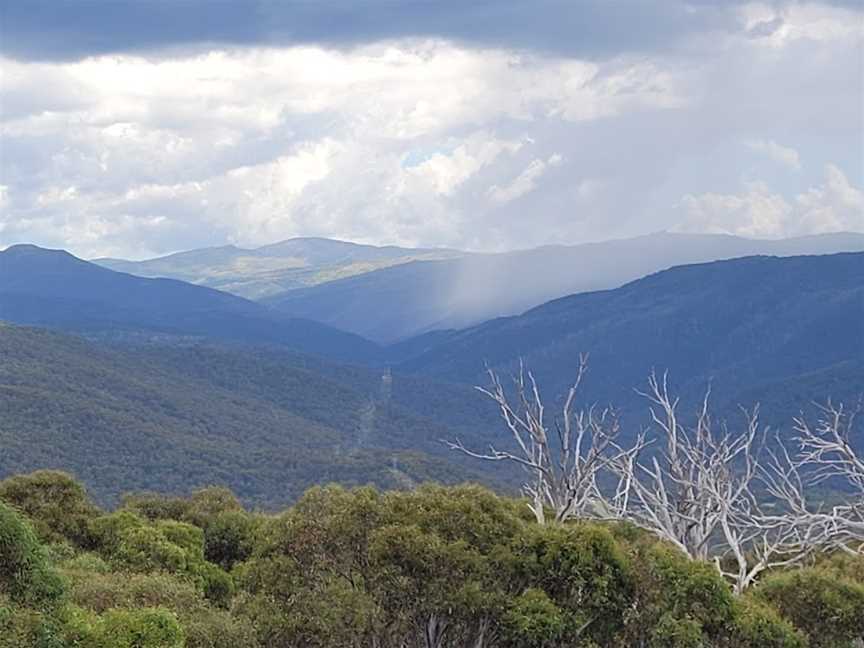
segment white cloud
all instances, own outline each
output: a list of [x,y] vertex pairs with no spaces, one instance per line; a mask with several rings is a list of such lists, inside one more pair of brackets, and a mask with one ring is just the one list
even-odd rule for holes
[[3,97],[0,139],[0,247],[20,241],[67,247],[82,255],[142,256],[229,242],[252,245],[298,235],[336,236],[374,243],[423,244],[492,249],[633,235],[670,226],[673,206],[683,194],[692,226],[765,233],[857,225],[840,197],[858,190],[836,178],[810,190],[805,173],[791,174],[782,197],[757,182],[740,194],[706,191],[738,181],[741,149],[728,144],[748,140],[751,150],[791,169],[817,168],[834,159],[840,179],[861,177],[861,160],[849,152],[849,142],[861,134],[860,35],[848,11],[807,4],[779,11],[771,4],[746,6],[743,30],[734,35],[701,34],[699,44],[638,57],[631,55],[590,61],[429,40],[384,41],[353,49],[243,47],[153,58],[127,55],[97,57],[66,63],[25,63],[0,59]]
[[799,194],[791,200],[771,191],[768,186],[760,182],[749,183],[742,194],[715,194],[685,195],[680,203],[686,218],[676,229],[680,231],[725,233],[762,238],[773,238],[836,231],[864,231],[864,192],[852,186],[842,171],[835,166],[827,165],[824,183]]
[[801,163],[799,153],[793,148],[789,147],[785,147],[771,140],[757,139],[745,142],[748,147],[754,151],[762,154],[776,162],[793,170],[797,171],[801,171]]
[[508,184],[504,186],[493,185],[487,192],[492,202],[501,204],[510,202],[534,190],[540,177],[551,167],[559,166],[563,161],[563,157],[559,154],[554,154],[546,160],[535,159],[515,178]]
[[459,186],[485,166],[491,164],[504,152],[512,154],[518,152],[525,142],[498,140],[486,134],[480,133],[470,138],[457,146],[450,152],[436,152],[420,163],[409,168],[408,173],[428,183],[432,190],[444,196],[452,195]]
[[764,3],[751,3],[742,5],[739,11],[749,34],[766,47],[781,48],[800,40],[819,41],[834,41],[847,38],[860,38],[864,33],[864,24],[859,13],[850,8],[836,7],[817,2],[798,2],[787,5],[775,6]]

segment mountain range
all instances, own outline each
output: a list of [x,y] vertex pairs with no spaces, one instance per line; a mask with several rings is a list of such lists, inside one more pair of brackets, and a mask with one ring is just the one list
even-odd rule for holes
[[864,251],[864,234],[832,234],[774,241],[760,241],[722,235],[660,233],[637,238],[573,246],[552,246],[531,250],[491,255],[478,255],[439,261],[417,261],[270,297],[265,302],[292,316],[308,318],[383,343],[390,343],[434,330],[467,327],[496,317],[518,314],[553,299],[574,293],[617,287],[651,273],[678,265],[762,254],[782,256]]
[[172,278],[233,293],[251,299],[259,299],[295,289],[307,287],[411,261],[454,258],[466,254],[455,250],[410,248],[391,246],[373,246],[322,238],[305,237],[291,239],[253,249],[245,249],[231,245],[193,250],[142,261],[131,261],[107,258],[95,259],[95,263],[114,270],[151,278]]
[[319,323],[282,314],[254,302],[223,292],[170,279],[148,279],[110,270],[77,258],[63,250],[47,250],[30,245],[16,245],[0,253],[0,320],[112,337],[140,335],[160,335],[172,337],[200,337],[278,345],[311,352],[342,360],[360,361],[373,358],[379,349],[376,345],[353,334],[343,332]]
[[837,233],[778,240],[755,240],[726,235],[661,233],[634,238],[571,246],[553,246],[496,254],[474,254],[456,251],[365,246],[324,239],[305,238],[293,239],[252,251],[229,247],[197,250],[143,262],[96,260],[110,268],[143,276],[163,276],[214,287],[259,300],[291,316],[312,320],[386,344],[439,329],[462,328],[496,317],[518,314],[552,299],[579,292],[617,287],[646,275],[672,266],[762,254],[784,256],[864,251],[864,234]]
[[[678,267],[642,278],[617,289],[578,294],[555,300],[517,316],[497,319],[465,330],[433,335],[424,346],[417,339],[404,346],[400,369],[473,385],[483,380],[485,367],[507,374],[516,371],[521,361],[535,373],[543,387],[553,396],[562,394],[574,376],[579,353],[590,353],[590,368],[584,395],[588,400],[613,403],[625,409],[644,411],[644,403],[633,390],[644,385],[651,371],[669,371],[675,390],[694,401],[711,383],[715,401],[725,412],[740,404],[753,405],[752,396],[762,393],[762,400],[784,404],[788,409],[764,412],[774,422],[785,423],[812,399],[854,400],[864,392],[864,252],[820,256],[752,257]],[[795,384],[821,385],[790,411],[784,397]]]
[[[618,405],[630,432],[645,421],[646,403],[635,393],[652,370],[669,370],[671,384],[689,408],[710,384],[718,415],[732,417],[738,404],[763,403],[763,420],[787,428],[792,417],[816,399],[854,400],[864,392],[864,252],[782,257],[755,256],[679,266],[644,276],[619,287],[571,294],[515,315],[500,317],[466,328],[435,330],[387,346],[229,294],[176,280],[143,278],[101,267],[63,252],[23,245],[0,252],[0,342],[1,474],[48,466],[67,469],[82,477],[103,501],[112,501],[120,490],[147,489],[182,491],[206,483],[225,482],[249,501],[265,507],[287,502],[309,484],[332,480],[351,484],[408,485],[426,479],[456,481],[468,478],[512,486],[514,476],[449,453],[440,440],[457,437],[479,449],[495,438],[506,440],[494,406],[472,388],[486,382],[486,367],[508,375],[522,362],[536,374],[551,411],[572,379],[580,352],[591,356],[581,402]],[[318,290],[398,271],[414,278],[415,303],[427,294],[422,261],[320,285]],[[853,243],[855,237],[815,238],[775,243],[777,252]],[[397,284],[393,305],[369,299],[368,316],[398,314],[409,284]],[[614,265],[585,253],[581,259],[597,258],[599,277]],[[615,242],[607,251],[636,243]]]

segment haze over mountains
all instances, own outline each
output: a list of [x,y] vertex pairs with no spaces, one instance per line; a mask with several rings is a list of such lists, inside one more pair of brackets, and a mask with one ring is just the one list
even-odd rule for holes
[[822,254],[864,250],[864,234],[832,234],[774,241],[746,239],[732,236],[660,233],[637,238],[574,246],[553,246],[494,255],[480,255],[448,260],[405,264],[271,297],[265,302],[293,316],[309,318],[385,344],[437,329],[462,328],[496,317],[517,314],[555,298],[573,293],[617,287],[647,274],[679,265],[761,254],[784,256],[807,254]]
[[453,251],[364,246],[325,239],[293,239],[254,250],[242,250],[232,247],[197,250],[143,262],[96,260],[107,267],[148,277],[164,276],[218,288],[262,301],[294,317],[314,320],[385,344],[437,329],[462,328],[499,316],[517,314],[552,299],[577,292],[617,287],[647,274],[673,266],[759,254],[779,255],[824,254],[864,250],[864,234],[838,233],[779,240],[755,240],[725,235],[659,233],[635,238],[571,246],[553,246],[496,254],[472,254]]
[[[416,340],[409,351],[417,355],[403,362],[400,369],[472,384],[484,380],[484,366],[506,374],[516,371],[520,360],[536,374],[547,393],[562,394],[573,378],[579,352],[591,353],[590,370],[584,393],[586,399],[644,411],[645,404],[632,389],[643,386],[651,370],[668,371],[677,392],[693,400],[711,383],[715,402],[729,411],[739,404],[755,404],[754,394],[761,393],[760,400],[785,407],[768,407],[764,413],[778,423],[788,423],[788,418],[814,399],[856,400],[864,391],[864,252],[783,258],[753,257],[678,267],[640,279],[617,289],[573,295],[544,304],[519,316],[498,319],[465,330],[433,336],[425,352]],[[794,384],[814,388],[793,390],[807,395],[797,403],[788,390]]]
[[[175,280],[142,278],[100,267],[62,252],[19,245],[0,253],[0,319],[16,325],[0,327],[0,405],[5,413],[0,474],[49,465],[78,473],[106,501],[133,487],[180,491],[214,480],[225,481],[252,503],[283,503],[316,481],[370,482],[389,487],[425,480],[493,479],[484,464],[469,465],[448,453],[440,440],[457,436],[481,449],[500,431],[495,408],[471,387],[484,382],[486,365],[506,374],[522,359],[537,376],[551,407],[572,379],[579,352],[592,354],[582,402],[615,403],[635,430],[646,405],[635,393],[652,369],[669,369],[673,386],[688,405],[711,383],[719,414],[735,415],[735,405],[762,402],[764,419],[787,428],[791,417],[815,399],[855,400],[864,390],[864,252],[790,257],[751,257],[674,267],[608,290],[579,293],[548,302],[521,315],[497,318],[463,330],[439,330],[385,347],[314,321],[293,318],[267,305]],[[659,263],[662,247],[677,241],[680,255],[709,253],[697,243],[718,240],[736,247],[743,239],[658,235],[645,242],[630,241],[584,246],[575,260],[570,249],[556,248],[476,259],[504,263],[515,295],[555,259],[597,270],[596,277],[622,277],[642,264]],[[434,299],[427,268],[451,267],[449,262],[414,262],[319,286],[321,292],[349,284],[378,285],[379,292],[360,293],[344,313],[401,317],[409,295],[418,303]],[[840,235],[768,243],[779,253],[853,245],[864,236]],[[657,254],[638,258],[621,251],[638,245]],[[389,300],[381,278],[399,272]],[[106,450],[124,459],[106,471]],[[590,283],[595,276],[588,272],[567,281]],[[48,327],[66,333],[46,332],[17,325]]]

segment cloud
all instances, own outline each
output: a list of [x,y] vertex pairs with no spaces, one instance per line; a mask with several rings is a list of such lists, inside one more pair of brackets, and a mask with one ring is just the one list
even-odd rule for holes
[[823,183],[798,194],[791,201],[772,191],[764,182],[751,182],[741,194],[718,194],[684,195],[681,204],[686,219],[675,229],[682,231],[724,233],[761,238],[775,238],[827,232],[864,230],[864,192],[852,186],[842,171],[835,166],[827,165]]
[[551,155],[547,160],[535,159],[515,178],[508,184],[502,187],[494,185],[489,189],[488,194],[491,201],[500,204],[510,202],[534,190],[540,177],[550,168],[560,165],[564,158],[558,153]]
[[771,140],[765,140],[757,139],[747,141],[746,144],[750,149],[766,156],[779,164],[796,171],[801,171],[801,163],[799,153],[793,148],[782,146]]
[[352,47],[382,40],[410,38],[442,38],[475,46],[540,51],[584,58],[608,58],[622,53],[664,50],[694,33],[735,29],[738,20],[726,1],[630,0],[613,3],[603,0],[583,0],[577,3],[566,0],[502,0],[467,3],[450,0],[402,3],[383,0],[276,3],[269,0],[238,2],[214,2],[210,0],[185,0],[181,2],[118,2],[114,0],[81,0],[77,1],[29,0],[25,3],[5,3],[3,17],[2,54],[23,60],[71,60],[106,54],[183,50],[190,47],[322,45],[326,47]]
[[[458,9],[489,20],[489,36],[394,38],[401,30],[392,25],[385,40],[333,36],[331,44],[263,45],[253,33],[246,44],[223,39],[191,48],[179,29],[180,47],[166,50],[142,17],[142,28],[162,49],[135,53],[118,34],[118,54],[79,59],[70,55],[0,60],[4,109],[0,118],[0,184],[7,187],[0,210],[0,246],[27,241],[69,249],[81,255],[142,257],[209,245],[255,245],[299,235],[334,236],[372,243],[439,245],[487,250],[628,236],[670,227],[683,217],[674,207],[687,194],[702,217],[689,223],[692,229],[725,227],[721,213],[742,212],[740,229],[758,232],[813,230],[836,225],[816,207],[801,207],[795,197],[832,206],[840,222],[862,230],[838,205],[842,183],[812,176],[830,162],[854,193],[857,178],[864,177],[864,160],[850,142],[861,136],[861,54],[860,12],[819,4],[733,4],[691,0],[700,30],[638,53],[616,41],[644,42],[640,24],[603,18],[604,41],[526,49],[499,29],[493,9],[525,21],[527,34],[552,18],[523,16],[527,4],[506,1]],[[781,190],[756,182],[741,190],[741,169],[750,167],[754,153],[800,171],[779,178],[758,166]],[[611,3],[579,3],[598,21]],[[100,28],[108,37],[119,14],[108,12]],[[660,14],[676,11],[674,2],[654,4]],[[822,215],[792,226],[801,213]],[[85,34],[91,24],[67,23]],[[717,23],[707,19],[718,11],[726,17]]]
[[[646,110],[668,110],[676,73],[634,62],[642,70],[639,83],[630,83],[633,67],[621,62],[601,65],[494,50],[468,50],[438,40],[381,44],[347,52],[310,48],[220,51],[171,60],[151,60],[135,56],[94,58],[72,63],[27,63],[0,61],[12,92],[31,99],[2,121],[0,144],[11,153],[4,162],[3,175],[13,198],[2,220],[4,241],[26,238],[65,244],[88,255],[141,255],[213,242],[264,243],[294,235],[319,234],[388,242],[460,245],[471,239],[472,196],[484,196],[490,186],[521,173],[539,151],[529,134],[536,122],[581,123]],[[61,81],[76,100],[63,104],[34,92],[33,77]],[[536,186],[541,171],[562,161],[550,152],[509,191],[525,192]]]

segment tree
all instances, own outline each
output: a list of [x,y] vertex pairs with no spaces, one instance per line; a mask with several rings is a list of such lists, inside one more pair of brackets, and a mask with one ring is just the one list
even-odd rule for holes
[[[709,411],[710,389],[704,397],[693,427],[688,430],[681,422],[677,411],[679,400],[670,395],[666,373],[661,379],[651,374],[646,392],[640,392],[650,401],[652,421],[659,432],[661,450],[642,463],[639,451],[620,454],[612,465],[622,485],[612,504],[617,516],[630,521],[669,542],[693,560],[713,560],[721,574],[731,582],[737,595],[752,585],[760,574],[768,569],[800,562],[824,540],[824,530],[808,519],[787,511],[806,509],[803,487],[796,468],[782,448],[777,452],[765,452],[766,432],[759,423],[759,408],[743,409],[744,429],[732,432],[724,423],[718,434]],[[766,494],[774,498],[769,509],[764,501]]]
[[811,485],[818,485],[834,480],[845,482],[844,486],[851,492],[850,500],[835,506],[828,512],[810,512],[805,508],[797,509],[798,515],[813,524],[821,527],[828,547],[852,553],[864,554],[864,458],[859,455],[852,438],[855,429],[856,417],[862,406],[848,412],[842,404],[835,405],[830,402],[819,408],[820,414],[815,425],[810,425],[803,415],[794,419],[800,450],[796,463],[803,470],[811,470],[808,476]]
[[[556,523],[575,518],[625,519],[677,547],[692,560],[712,560],[721,574],[731,582],[735,592],[741,594],[766,570],[800,562],[834,532],[825,516],[817,519],[810,515],[798,466],[780,444],[775,452],[766,448],[767,430],[760,425],[758,405],[751,410],[743,409],[744,427],[733,432],[723,423],[718,431],[709,411],[709,389],[690,429],[681,423],[678,412],[679,399],[670,394],[666,374],[649,376],[647,392],[639,392],[648,400],[656,438],[649,441],[645,430],[636,434],[632,447],[624,448],[619,444],[620,426],[612,409],[575,410],[574,401],[587,368],[586,357],[581,356],[575,381],[566,394],[560,420],[555,421],[551,432],[536,379],[522,367],[514,379],[515,399],[510,398],[497,375],[490,370],[491,387],[478,389],[496,402],[517,449],[512,452],[491,447],[486,454],[467,449],[459,440],[448,444],[451,448],[484,461],[508,461],[520,465],[531,477],[522,485],[538,523],[545,524],[547,506],[552,509]],[[850,521],[851,511],[860,516],[860,509],[852,507],[844,516],[834,515],[848,528],[856,528]]]
[[501,450],[492,445],[486,453],[469,450],[460,440],[446,443],[450,448],[475,458],[491,462],[506,461],[521,466],[530,476],[521,488],[529,500],[529,506],[538,523],[545,524],[547,506],[554,512],[554,520],[559,523],[572,518],[597,516],[604,508],[597,477],[614,463],[634,454],[641,445],[642,437],[632,449],[625,451],[616,443],[621,429],[614,409],[593,407],[577,410],[574,403],[587,368],[587,356],[581,355],[579,361],[576,378],[567,393],[559,419],[548,422],[545,408],[535,376],[521,365],[513,380],[516,398],[510,398],[495,371],[488,370],[491,386],[476,388],[495,402],[517,449],[511,451]]

